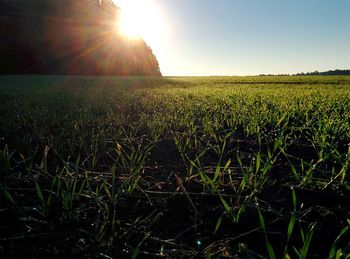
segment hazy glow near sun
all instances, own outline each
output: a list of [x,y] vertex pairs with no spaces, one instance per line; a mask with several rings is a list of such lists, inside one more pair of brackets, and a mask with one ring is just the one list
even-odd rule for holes
[[162,24],[161,13],[154,2],[155,1],[149,0],[114,0],[115,4],[119,6],[121,9],[119,29],[123,34],[129,37],[140,37],[144,39],[149,45],[157,41],[157,39],[162,32]]

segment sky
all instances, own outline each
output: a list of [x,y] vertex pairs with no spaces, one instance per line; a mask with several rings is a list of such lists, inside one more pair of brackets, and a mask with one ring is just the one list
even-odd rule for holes
[[272,74],[323,71],[333,69],[350,69],[350,0],[344,0],[141,0],[145,3],[142,8],[147,9],[148,4],[156,7],[156,11],[150,11],[150,16],[141,19],[154,19],[155,29],[149,31],[151,36],[145,39],[152,49],[159,62],[161,71],[165,76],[195,76]]

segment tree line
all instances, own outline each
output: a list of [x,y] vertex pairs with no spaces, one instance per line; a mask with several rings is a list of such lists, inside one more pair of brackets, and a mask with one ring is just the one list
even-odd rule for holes
[[278,74],[259,74],[259,76],[306,76],[331,75],[350,75],[350,70],[344,70],[336,69],[334,70],[330,70],[322,72],[317,71],[311,72],[303,72],[295,74],[282,74],[284,73]]
[[350,70],[343,70],[338,69],[334,70],[330,70],[322,72],[316,71],[313,72],[301,73],[295,75],[307,75],[305,76],[310,75],[350,75]]
[[0,74],[56,74],[79,75],[139,75],[160,76],[159,64],[151,49],[143,39],[131,39],[124,36],[118,31],[118,23],[120,15],[120,9],[112,1],[102,0],[33,0],[29,1],[17,0],[0,0]]

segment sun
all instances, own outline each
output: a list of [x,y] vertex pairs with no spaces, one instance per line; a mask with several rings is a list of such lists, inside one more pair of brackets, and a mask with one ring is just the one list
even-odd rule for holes
[[119,6],[121,9],[120,15],[119,30],[122,34],[128,37],[143,38],[147,43],[151,43],[157,40],[157,38],[162,32],[162,28],[161,13],[159,9],[153,0],[114,0],[115,4]]

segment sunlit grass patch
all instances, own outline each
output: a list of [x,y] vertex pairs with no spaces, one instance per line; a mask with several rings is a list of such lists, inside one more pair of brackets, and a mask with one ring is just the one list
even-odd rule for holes
[[193,78],[148,78],[28,76],[13,77],[5,76],[0,79],[0,136],[1,222],[1,252],[6,256],[37,254],[44,256],[74,255],[79,256],[164,256],[172,257],[245,256],[280,257],[331,256],[347,253],[348,223],[350,148],[350,77],[215,77]]

